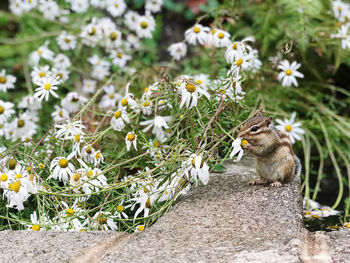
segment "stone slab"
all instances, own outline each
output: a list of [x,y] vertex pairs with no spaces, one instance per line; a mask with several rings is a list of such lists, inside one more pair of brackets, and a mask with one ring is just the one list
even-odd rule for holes
[[303,234],[302,213],[300,189],[300,179],[296,177],[293,182],[280,188],[271,188],[267,186],[249,186],[248,182],[256,177],[255,170],[252,166],[252,160],[248,159],[237,164],[231,163],[227,164],[227,172],[223,174],[213,174],[207,186],[201,185],[177,203],[167,215],[159,219],[157,223],[141,233],[134,234],[118,251],[110,252],[101,260],[105,263],[116,262],[299,262],[299,247],[302,242]]

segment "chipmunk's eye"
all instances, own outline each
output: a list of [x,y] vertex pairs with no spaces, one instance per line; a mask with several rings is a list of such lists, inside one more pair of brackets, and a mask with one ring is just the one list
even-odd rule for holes
[[251,126],[251,131],[254,132],[255,132],[260,128],[257,126],[253,126],[252,128]]

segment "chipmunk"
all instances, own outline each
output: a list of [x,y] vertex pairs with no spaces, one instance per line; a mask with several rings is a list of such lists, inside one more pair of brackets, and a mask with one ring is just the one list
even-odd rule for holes
[[299,176],[301,171],[301,163],[297,156],[293,154],[292,145],[289,136],[284,132],[278,130],[273,126],[272,117],[266,117],[259,111],[255,116],[247,120],[246,124],[243,126],[237,136],[249,142],[242,147],[247,152],[256,156],[256,169],[257,173],[260,177],[260,180],[253,180],[248,184],[256,185],[269,183],[271,187],[280,187],[284,183],[290,182],[294,176]]

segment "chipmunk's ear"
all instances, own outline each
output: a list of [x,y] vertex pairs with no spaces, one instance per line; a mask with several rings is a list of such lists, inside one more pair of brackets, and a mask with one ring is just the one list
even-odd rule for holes
[[271,116],[265,119],[267,120],[265,122],[268,127],[272,122],[272,117]]
[[264,115],[259,111],[256,115],[256,117],[262,117]]

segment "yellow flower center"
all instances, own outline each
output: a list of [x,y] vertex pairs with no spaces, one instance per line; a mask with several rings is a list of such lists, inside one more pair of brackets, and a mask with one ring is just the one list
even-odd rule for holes
[[110,39],[114,41],[115,40],[117,39],[118,35],[116,32],[111,32],[109,36]]
[[70,41],[70,39],[66,38],[63,40],[67,43],[71,42]]
[[123,56],[124,55],[120,52],[118,52],[117,55],[118,58],[122,58]]
[[147,101],[145,102],[144,102],[143,106],[146,107],[150,105],[150,103],[151,102]]
[[232,47],[235,51],[237,48],[238,42],[234,42],[233,46]]
[[15,178],[17,179],[21,179],[22,177],[22,175],[20,174],[16,174]]
[[99,152],[97,152],[95,156],[96,156],[96,160],[97,159],[101,158],[101,153]]
[[18,193],[21,186],[21,182],[19,181],[14,182],[13,184],[9,184],[9,188],[15,192]]
[[137,227],[137,230],[140,231],[144,231],[144,227],[145,229],[144,225],[141,225]]
[[159,102],[161,105],[165,104],[165,101],[164,100],[160,100]]
[[236,64],[238,67],[242,65],[243,61],[242,57],[241,59],[240,57],[238,60],[237,58]]
[[17,123],[18,128],[20,128],[24,126],[25,124],[24,120],[19,119]]
[[42,163],[41,162],[38,166],[39,169],[43,169],[44,168],[44,164]]
[[343,225],[345,226],[343,227],[350,228],[350,223],[347,223]]
[[37,231],[40,230],[40,225],[32,225],[32,229],[33,231]]
[[118,205],[116,208],[117,211],[119,212],[123,212],[124,211],[124,207],[122,205]]
[[66,210],[66,214],[67,216],[71,216],[74,215],[74,210],[71,208],[70,208]]
[[122,106],[126,106],[128,103],[127,99],[125,98],[121,100],[121,104]]
[[312,215],[313,218],[319,218],[319,216],[317,215]]
[[0,176],[0,180],[3,182],[7,181],[8,177],[6,174],[3,174]]
[[68,164],[68,160],[64,158],[61,158],[58,163],[58,165],[62,168],[67,168],[69,163]]
[[198,84],[202,84],[203,82],[203,81],[199,79],[195,82]]
[[226,92],[226,90],[220,90],[218,91],[222,94],[225,94]]
[[285,128],[287,132],[290,132],[292,129],[291,125],[286,125]]
[[213,35],[218,31],[215,29],[213,29],[211,32],[212,36]]
[[32,181],[34,180],[34,174],[29,174],[29,180]]
[[117,111],[114,113],[114,117],[117,119],[121,117],[122,113],[121,111]]
[[76,134],[78,135],[75,135],[74,139],[76,142],[80,142],[80,134]]
[[11,159],[8,161],[9,169],[11,170],[15,169],[16,165],[17,165],[17,161],[15,159]]
[[88,176],[91,177],[93,175],[93,171],[91,170],[88,172]]
[[114,94],[110,94],[109,97],[110,99],[114,99],[115,97],[115,95]]
[[96,33],[96,29],[94,26],[89,33],[88,31],[89,36],[90,35],[94,35]]
[[46,85],[45,83],[44,89],[46,90],[50,90],[51,86],[51,84],[47,83]]
[[41,50],[37,50],[37,53],[40,57],[42,55],[43,51]]
[[288,70],[285,70],[286,75],[291,75],[292,74],[292,70],[290,69],[286,69]]
[[146,94],[149,90],[149,88],[147,86],[144,91]]
[[0,79],[0,83],[2,84],[6,83],[7,80],[5,76],[1,76]]
[[118,3],[115,3],[114,5],[117,9],[119,7]]
[[241,141],[241,145],[242,147],[246,145],[247,143],[248,145],[248,141],[244,139]]
[[61,117],[63,117],[63,111],[61,111],[63,110],[59,111],[58,115]]
[[155,141],[153,145],[155,146],[153,147],[159,147],[160,143],[157,141],[156,142]]
[[79,173],[75,173],[73,176],[73,180],[75,181],[79,181],[79,180],[81,176]]
[[148,198],[145,205],[147,207],[145,208],[151,209],[151,201],[149,196]]
[[146,21],[142,21],[140,24],[143,29],[144,29],[148,27],[148,23]]
[[186,89],[190,92],[192,93],[196,91],[196,86],[190,83],[187,83],[186,85]]
[[199,33],[200,32],[200,28],[198,27],[194,27],[193,31],[195,32],[193,33]]
[[0,105],[0,114],[3,114],[5,110],[5,108],[4,107]]
[[131,133],[127,135],[127,139],[130,141],[134,141],[135,139],[135,134]]
[[46,73],[44,72],[40,72],[39,75],[41,78],[46,76]]
[[92,151],[90,147],[89,146],[86,150],[86,153],[91,154]]
[[223,37],[224,39],[225,34],[224,36],[224,32],[223,34],[222,32],[218,34],[218,38],[222,39]]

